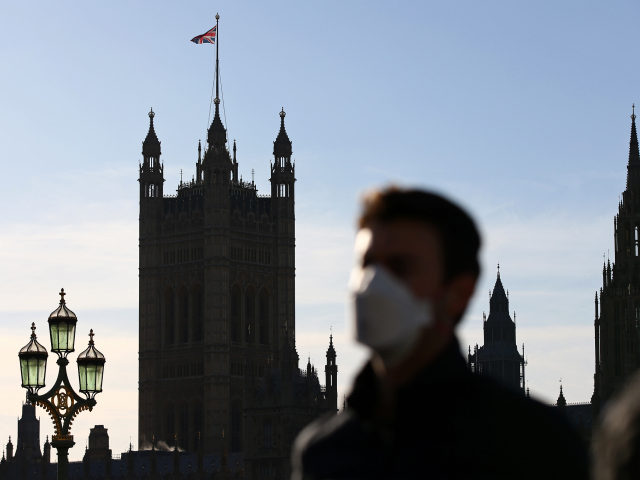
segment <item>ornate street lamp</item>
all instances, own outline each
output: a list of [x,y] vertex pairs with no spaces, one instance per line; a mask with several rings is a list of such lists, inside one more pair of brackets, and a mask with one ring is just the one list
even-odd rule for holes
[[96,404],[95,395],[102,391],[102,382],[105,359],[104,355],[95,348],[93,338],[93,330],[90,331],[89,347],[79,355],[77,360],[80,390],[87,398],[81,398],[73,389],[68,378],[66,368],[69,362],[66,356],[74,351],[75,333],[77,318],[75,314],[66,307],[64,297],[65,293],[63,288],[60,293],[61,298],[59,307],[48,318],[52,349],[58,356],[57,363],[59,368],[58,376],[53,386],[44,394],[38,396],[37,391],[45,385],[45,377],[47,353],[45,348],[37,342],[35,332],[35,323],[32,327],[31,341],[19,351],[22,382],[22,387],[27,389],[27,402],[45,408],[54,423],[54,433],[51,444],[58,452],[58,480],[68,480],[68,451],[74,444],[73,437],[70,433],[71,425],[76,415],[85,410],[91,411]]

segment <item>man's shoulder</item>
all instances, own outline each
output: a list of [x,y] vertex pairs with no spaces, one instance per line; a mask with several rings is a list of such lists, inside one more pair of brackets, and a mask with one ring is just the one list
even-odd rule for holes
[[472,472],[477,478],[508,478],[515,472],[521,472],[521,478],[543,478],[554,472],[567,479],[586,479],[587,454],[581,440],[558,409],[529,398],[523,394],[504,387],[489,378],[470,374],[450,379],[433,390],[427,387],[415,390],[412,402],[400,411],[394,437],[387,437],[387,430],[350,408],[337,415],[326,416],[313,422],[302,431],[295,443],[293,453],[294,480],[312,478],[378,478],[382,472],[389,468],[393,471],[419,472],[420,462],[427,462],[430,469],[449,472],[451,478],[464,478]]
[[354,436],[358,436],[362,434],[362,427],[353,411],[349,410],[345,410],[337,414],[327,414],[315,420],[305,427],[298,435],[294,444],[293,449],[294,455],[298,454],[304,457],[315,457],[315,455],[322,453],[328,453],[332,450],[339,450],[346,445],[353,447],[352,440]]
[[353,413],[348,410],[335,414],[328,414],[324,415],[310,423],[301,431],[296,440],[294,447],[297,450],[307,449],[323,443],[329,439],[333,442],[333,437],[341,435],[355,423],[355,419]]
[[303,479],[302,472],[313,472],[315,478],[331,478],[330,472],[340,472],[344,473],[350,470],[359,471],[358,463],[358,457],[366,457],[369,453],[367,449],[366,429],[352,410],[348,409],[337,414],[329,414],[319,418],[305,427],[299,434],[293,446],[292,456],[293,480]]
[[545,404],[522,393],[503,386],[494,380],[480,375],[473,374],[468,378],[473,399],[467,403],[473,405],[464,417],[473,427],[480,442],[484,437],[487,441],[487,449],[494,442],[493,448],[500,447],[504,453],[511,452],[514,458],[523,463],[535,462],[535,456],[539,457],[538,463],[548,463],[552,460],[558,464],[558,468],[562,470],[561,466],[575,470],[566,478],[586,478],[587,453],[584,441],[570,423],[566,415],[556,407]]

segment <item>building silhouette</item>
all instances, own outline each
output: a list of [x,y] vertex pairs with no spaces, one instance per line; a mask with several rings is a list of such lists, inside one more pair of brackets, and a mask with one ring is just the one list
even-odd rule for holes
[[295,167],[292,158],[292,143],[285,128],[285,110],[281,109],[279,131],[273,145],[269,196],[259,195],[254,182],[244,182],[239,176],[236,141],[229,153],[226,130],[220,118],[217,71],[215,111],[204,149],[199,142],[192,181],[180,182],[175,196],[165,196],[161,144],[155,131],[153,110],[149,112],[149,129],[142,146],[142,162],[139,168],[140,205],[139,226],[139,449],[148,448],[155,440],[190,451],[241,453],[247,478],[286,477],[292,441],[301,428],[321,413],[337,411],[337,365],[332,339],[327,353],[326,388],[320,385],[316,369],[309,363],[305,372],[299,369],[295,342]]
[[[35,413],[35,406],[29,403],[22,404],[22,415],[18,422],[18,428],[17,447],[15,453],[16,459],[28,462],[41,458],[42,455],[39,444],[40,422]],[[7,446],[7,456],[9,456],[9,446]],[[11,443],[10,438],[8,443]]]
[[614,263],[609,260],[603,265],[602,275],[603,283],[595,298],[595,362],[594,389],[592,403],[597,413],[616,390],[620,388],[633,372],[640,366],[640,277],[640,157],[635,120],[635,110],[631,116],[631,130],[628,159],[626,188],[618,205],[618,212],[614,219]]
[[[68,470],[69,480],[103,480],[107,479],[138,480],[156,480],[183,479],[198,480],[211,479],[228,480],[246,478],[240,454],[206,454],[201,450],[194,452],[182,452],[177,449],[158,448],[155,444],[150,450],[136,451],[130,446],[129,450],[114,456],[109,448],[108,430],[101,425],[96,425],[90,432],[87,447],[82,461],[69,462]],[[57,476],[57,464],[51,461],[51,445],[47,439],[44,444],[42,457],[13,453],[13,444],[10,439],[6,446],[6,453],[0,461],[0,480],[55,480]],[[18,444],[31,443],[38,445],[37,431],[32,429],[19,429]],[[21,420],[32,423],[34,410],[32,405],[26,404]]]
[[593,409],[590,402],[568,403],[565,397],[562,384],[561,383],[558,397],[554,406],[563,414],[564,414],[575,429],[581,436],[586,444],[590,443],[593,424]]
[[513,321],[509,313],[509,300],[502,283],[498,266],[497,278],[490,297],[490,307],[488,319],[483,312],[484,346],[478,347],[477,343],[472,354],[469,347],[468,364],[473,372],[492,377],[505,386],[524,393],[525,383],[525,374],[524,343],[522,349],[522,355],[517,351],[516,336],[515,311]]

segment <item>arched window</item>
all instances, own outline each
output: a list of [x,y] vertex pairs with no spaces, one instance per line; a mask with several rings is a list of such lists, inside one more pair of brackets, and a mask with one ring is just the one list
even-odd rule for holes
[[231,298],[230,321],[231,341],[239,342],[241,338],[241,297],[240,288],[236,285],[234,285],[231,290]]
[[266,289],[262,289],[259,296],[259,338],[261,344],[269,344],[270,314],[270,308],[269,297],[268,293]]
[[165,292],[164,303],[165,337],[165,344],[170,345],[174,343],[175,314],[174,295],[172,288],[168,288]]
[[188,340],[189,311],[187,288],[181,287],[179,295],[179,333],[180,331],[179,341],[182,343],[186,343]]
[[256,317],[255,313],[255,289],[252,287],[248,287],[245,293],[245,341],[248,343],[253,343],[255,340]]

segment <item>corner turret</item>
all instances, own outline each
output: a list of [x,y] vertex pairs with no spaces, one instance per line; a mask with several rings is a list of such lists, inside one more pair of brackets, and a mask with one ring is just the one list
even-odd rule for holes
[[274,156],[274,161],[271,167],[271,171],[272,175],[270,180],[272,187],[271,197],[274,199],[284,198],[293,200],[294,196],[295,168],[291,160],[292,154],[292,144],[286,132],[284,121],[286,114],[283,108],[279,114],[281,121],[280,129],[274,144],[273,152]]
[[49,441],[49,437],[47,435],[43,448],[43,461],[46,465],[47,464],[51,463],[51,445]]
[[11,437],[9,436],[8,442],[6,445],[6,457],[7,461],[11,461],[13,458],[13,444],[11,440]]
[[332,339],[332,334],[330,334],[330,342],[326,354],[327,362],[325,368],[325,381],[327,405],[330,410],[337,411],[337,374],[338,368],[336,362],[336,353]]
[[143,161],[139,168],[140,198],[141,203],[144,199],[157,198],[163,198],[163,185],[164,181],[163,174],[163,166],[160,161],[161,150],[159,141],[154,128],[154,120],[155,114],[151,108],[149,115],[150,120],[149,129],[142,146]]

